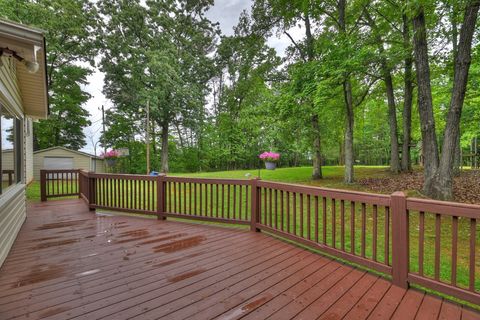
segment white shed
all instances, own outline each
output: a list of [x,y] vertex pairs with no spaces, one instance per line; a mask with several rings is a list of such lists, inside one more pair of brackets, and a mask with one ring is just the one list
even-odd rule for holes
[[52,147],[46,149],[35,151],[33,157],[34,169],[34,178],[36,181],[40,181],[40,170],[45,169],[80,169],[100,173],[105,173],[105,164],[102,158],[84,152],[73,150],[63,147]]

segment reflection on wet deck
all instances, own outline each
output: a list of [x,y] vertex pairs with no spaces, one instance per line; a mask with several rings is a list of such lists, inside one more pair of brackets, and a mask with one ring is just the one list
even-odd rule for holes
[[66,200],[30,205],[27,219],[5,263],[0,270],[0,319],[22,318],[29,319],[132,319],[211,319],[217,317],[224,319],[285,319],[296,318],[313,319],[319,317],[334,319],[345,317],[365,318],[369,317],[384,318],[395,316],[406,318],[427,312],[436,317],[448,316],[448,319],[479,318],[476,313],[419,291],[401,289],[376,276],[306,251],[263,234],[243,230],[178,222],[91,213],[80,200]]

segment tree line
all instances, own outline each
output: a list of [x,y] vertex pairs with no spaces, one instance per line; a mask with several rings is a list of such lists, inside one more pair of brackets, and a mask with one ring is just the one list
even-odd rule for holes
[[[146,105],[150,107],[149,133],[153,167],[159,171],[189,171],[255,168],[259,165],[258,154],[270,150],[280,152],[282,166],[313,164],[312,179],[322,179],[322,165],[336,164],[345,165],[345,183],[353,183],[355,164],[388,164],[394,173],[411,171],[413,163],[422,163],[424,168],[424,192],[433,198],[450,199],[452,195],[452,181],[472,140],[478,136],[480,115],[479,100],[480,49],[477,29],[480,0],[402,1],[333,0],[329,1],[297,0],[255,0],[250,9],[241,13],[232,35],[223,34],[217,23],[208,19],[206,13],[214,4],[212,0],[180,1],[101,0],[97,1],[47,0],[12,2],[0,0],[1,7],[8,7],[6,17],[39,26],[47,30],[47,36],[52,118],[35,124],[36,143],[40,146],[51,144],[80,148],[86,143],[82,128],[88,125],[88,116],[82,106],[89,97],[82,89],[90,69],[85,63],[98,66],[105,75],[104,93],[115,106],[106,112],[106,129],[100,141],[109,148],[128,148],[131,154],[119,163],[125,172],[144,173],[146,160]],[[274,37],[288,38],[289,44],[284,53],[278,52],[268,43]]]

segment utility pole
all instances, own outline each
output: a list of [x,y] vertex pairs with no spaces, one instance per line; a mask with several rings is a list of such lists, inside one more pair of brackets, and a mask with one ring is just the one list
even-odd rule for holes
[[[104,141],[105,137],[105,131],[106,133],[105,124],[105,114],[104,105],[101,106],[102,116],[102,124],[103,128],[102,133],[103,139]],[[104,142],[102,143],[104,148],[104,154],[106,154],[106,144]]]
[[150,111],[149,102],[147,99],[146,114],[146,166],[147,176],[150,172],[150,132],[149,134],[150,128]]

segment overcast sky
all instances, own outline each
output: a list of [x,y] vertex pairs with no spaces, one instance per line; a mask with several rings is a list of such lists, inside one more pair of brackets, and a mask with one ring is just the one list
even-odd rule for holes
[[[106,110],[113,105],[102,93],[104,76],[100,71],[96,70],[88,79],[89,83],[85,89],[92,97],[84,106],[89,112],[92,125],[84,130],[87,138],[87,145],[81,150],[94,154],[94,147],[92,143],[96,143],[100,137],[102,124],[101,106],[104,105]],[[251,7],[252,1],[248,0],[215,0],[214,6],[208,11],[207,15],[210,20],[214,22],[219,22],[223,34],[228,35],[233,34],[233,27],[237,24],[239,16],[242,11]],[[285,48],[290,44],[287,37],[272,37],[267,43],[276,49],[279,55],[283,55]],[[300,37],[301,30],[296,29],[292,31],[294,38],[297,34]],[[101,151],[97,143],[97,153],[98,155]]]

